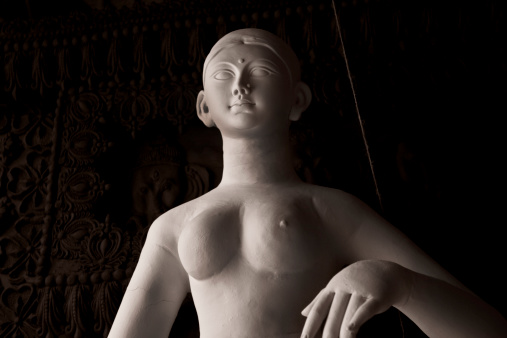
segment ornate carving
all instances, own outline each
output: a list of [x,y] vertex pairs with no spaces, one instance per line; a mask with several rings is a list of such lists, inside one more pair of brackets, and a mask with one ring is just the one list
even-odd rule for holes
[[98,95],[92,92],[85,91],[83,87],[80,87],[77,92],[74,88],[68,90],[69,102],[66,113],[67,113],[66,128],[75,124],[93,125],[98,119],[102,117],[102,112],[103,104]]
[[19,55],[18,51],[19,49],[19,45],[15,45],[16,51],[9,50],[9,46],[7,43],[4,48],[5,52],[5,75],[6,81],[5,90],[12,93],[13,96],[16,100],[17,90],[21,86],[20,73],[18,72],[20,60],[19,62]]
[[[90,235],[83,241],[82,252],[80,256],[80,260],[84,267],[88,271],[100,271],[111,274],[111,270],[116,270],[122,263],[126,261],[126,257],[125,252],[128,239],[125,234],[122,238],[122,233],[121,229],[110,223],[110,219],[107,215],[105,222],[97,225],[90,231]],[[97,276],[91,276],[95,279],[100,278]]]
[[[56,279],[51,276],[48,276],[45,281],[46,286],[39,289],[37,313],[37,316],[39,327],[38,331],[37,329],[38,336],[50,337],[59,335],[62,330],[61,326],[65,320],[65,316],[62,305],[64,301],[61,284],[63,281],[61,276]],[[56,282],[59,286],[54,286]]]
[[44,198],[48,190],[48,182],[49,168],[47,160],[48,152],[42,156],[35,152],[31,152],[26,155],[24,163],[12,167],[7,174],[8,181],[7,188],[7,194],[16,206],[18,213],[24,213],[30,210],[36,210],[44,207]]
[[75,337],[85,337],[90,336],[90,332],[92,327],[92,308],[89,300],[92,298],[89,286],[84,284],[79,283],[78,278],[74,275],[68,277],[67,281],[67,285],[65,292],[65,310],[67,325],[65,328],[65,334]]
[[[107,74],[112,77],[118,83],[120,82],[119,75],[119,71],[123,72],[124,70],[120,56],[121,43],[121,39],[119,37],[120,34],[118,29],[114,29],[112,33],[113,38],[111,40],[110,46],[108,51],[107,60]],[[109,34],[105,34],[106,38]]]
[[135,137],[136,132],[152,118],[156,105],[154,92],[150,86],[139,88],[134,81],[128,86],[117,88],[114,98],[114,103],[118,108],[116,117],[119,121],[121,125],[131,132],[132,136]]
[[62,207],[67,211],[71,210],[75,212],[92,209],[94,203],[98,197],[103,195],[105,191],[109,189],[109,185],[102,181],[98,173],[87,171],[81,171],[77,169],[69,169],[67,170],[62,170],[60,181],[61,183],[59,200],[56,205],[58,207]]
[[184,74],[179,82],[170,82],[160,90],[161,112],[162,117],[170,121],[175,125],[180,127],[195,119],[195,105],[197,94],[200,89],[196,83],[199,77],[198,73],[193,73],[192,75]]
[[82,44],[81,48],[82,52],[81,75],[81,80],[87,81],[90,85],[90,80],[91,76],[97,76],[101,73],[96,69],[95,64],[96,55],[95,48],[95,43],[98,39],[97,34],[93,34],[90,39],[86,34],[81,37]]
[[2,252],[0,264],[0,272],[3,274],[8,274],[9,278],[14,284],[18,284],[23,281],[26,277],[34,277],[38,266],[42,263],[40,251],[44,245],[41,240],[42,233],[41,228],[43,221],[43,216],[26,215],[18,220],[11,231],[7,233],[5,237],[0,237],[0,245]]
[[46,66],[47,53],[46,49],[47,45],[47,41],[44,41],[42,45],[43,49],[41,47],[39,41],[35,40],[33,44],[34,48],[34,52],[32,68],[32,83],[31,88],[39,91],[40,95],[43,96],[44,90],[46,88],[50,88],[53,86],[53,82],[48,79],[46,73],[48,67]]
[[[0,224],[10,224],[14,217],[15,213],[14,206],[12,202],[5,196],[0,198]],[[7,227],[0,227],[0,237],[3,233],[3,232],[7,230]],[[3,167],[0,163],[0,178],[2,177]]]
[[123,294],[122,285],[117,281],[106,281],[106,282],[95,284],[93,292],[94,294],[92,302],[92,306],[95,316],[95,320],[94,331],[103,333],[103,337],[107,337],[115,316],[120,304]]
[[91,230],[99,227],[98,221],[88,214],[81,215],[73,213],[65,213],[56,223],[53,231],[52,252],[52,256],[56,258],[71,259],[77,259],[82,253],[83,242],[87,236],[89,236]]
[[168,73],[172,75],[173,66],[180,66],[179,61],[176,56],[176,46],[174,42],[177,37],[175,31],[172,27],[171,23],[167,22],[163,23],[163,28],[164,28],[160,34],[161,36],[161,56],[160,69],[166,69]]
[[53,113],[42,113],[38,107],[29,105],[22,104],[17,107],[17,112],[13,115],[11,111],[7,118],[10,119],[11,128],[10,133],[17,136],[25,148],[27,148],[39,151],[47,149],[52,144],[52,133],[54,126],[53,118],[54,120]]
[[81,129],[78,127],[73,127],[69,128],[66,128],[63,133],[63,140],[61,161],[64,165],[72,167],[79,166],[83,166],[91,164],[103,153],[108,150],[109,144],[103,140],[102,135],[92,129]]
[[0,297],[1,301],[0,312],[0,336],[5,337],[35,337],[37,329],[37,318],[35,314],[35,310],[37,305],[37,300],[36,291],[32,285],[24,284],[19,286],[6,288],[2,291]]

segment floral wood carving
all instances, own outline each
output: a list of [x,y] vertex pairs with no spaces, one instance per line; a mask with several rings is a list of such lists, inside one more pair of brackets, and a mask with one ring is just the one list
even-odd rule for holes
[[90,303],[91,295],[89,286],[78,282],[76,275],[73,275],[68,277],[65,293],[65,310],[67,325],[65,328],[65,334],[75,337],[85,337],[90,336],[92,325],[93,314]]
[[93,271],[92,278],[92,282],[98,281],[105,276],[108,276],[122,264],[126,259],[124,243],[127,239],[124,234],[122,239],[122,231],[113,224],[111,224],[108,216],[104,223],[95,224],[95,227],[90,231],[90,235],[83,241],[82,252],[80,256],[80,260],[83,266],[86,271]]
[[35,337],[37,330],[37,319],[35,311],[37,306],[37,295],[36,290],[32,285],[24,284],[16,287],[4,288],[0,295],[1,304],[0,311],[0,336],[5,337]]
[[[38,336],[47,337],[56,334],[60,334],[62,329],[61,325],[64,323],[65,317],[64,310],[62,306],[64,302],[64,297],[62,293],[61,278],[60,276],[58,282],[56,282],[50,275],[46,279],[46,286],[39,289],[37,313],[38,325],[39,325],[38,332]],[[57,283],[60,285],[54,285]]]
[[41,241],[42,235],[41,227],[43,220],[41,216],[27,215],[17,220],[12,230],[0,238],[0,245],[2,252],[0,256],[0,273],[7,274],[12,284],[18,284],[30,277],[34,277],[38,266],[41,262],[41,255],[40,250],[43,245]]
[[109,185],[102,181],[98,173],[90,171],[81,171],[77,169],[70,169],[66,170],[62,170],[60,178],[61,185],[60,192],[60,198],[56,205],[59,208],[69,211],[71,210],[75,212],[92,209],[98,197],[102,196],[105,191],[109,189]]
[[12,167],[7,174],[8,181],[7,186],[7,195],[13,202],[17,209],[18,213],[24,213],[30,210],[36,210],[44,207],[44,198],[48,191],[48,185],[49,165],[46,157],[34,152],[31,152],[27,154],[23,164],[17,165]]
[[95,317],[94,330],[103,334],[103,337],[107,337],[115,316],[120,304],[123,294],[123,290],[121,284],[117,281],[109,281],[108,276],[105,277],[107,281],[94,285],[94,296],[92,302],[92,307]]
[[62,218],[58,219],[54,227],[53,234],[54,238],[53,239],[52,256],[56,258],[71,259],[73,260],[78,258],[82,252],[83,242],[90,234],[91,229],[94,229],[99,227],[98,221],[92,217],[92,215],[88,213],[82,214],[70,213],[66,213]]

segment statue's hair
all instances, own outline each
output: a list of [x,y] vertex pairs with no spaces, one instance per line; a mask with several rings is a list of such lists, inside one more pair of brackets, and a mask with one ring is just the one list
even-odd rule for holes
[[203,84],[204,84],[206,72],[208,66],[212,59],[224,50],[230,47],[243,44],[248,45],[260,45],[268,48],[280,59],[287,69],[292,84],[300,80],[300,66],[298,58],[290,47],[281,39],[277,36],[267,31],[254,28],[235,30],[222,37],[212,48],[205,60],[203,70]]

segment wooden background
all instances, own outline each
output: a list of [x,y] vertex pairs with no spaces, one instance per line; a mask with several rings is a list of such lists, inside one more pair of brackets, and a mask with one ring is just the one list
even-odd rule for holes
[[[225,33],[243,27],[259,27],[273,32],[289,43],[301,59],[303,78],[312,88],[313,103],[300,121],[292,126],[296,170],[305,181],[342,189],[359,196],[407,235],[480,297],[506,315],[505,229],[505,133],[502,119],[506,113],[507,71],[505,5],[503,1],[381,1],[336,1],[346,50],[382,199],[382,209],[376,196],[330,1],[84,1],[28,1],[22,2],[0,1],[0,179],[0,337],[106,337],[138,257],[150,224],[160,213],[212,189],[221,180],[221,139],[216,130],[204,128],[195,116],[195,97],[202,87],[201,72],[204,59],[211,46]],[[186,300],[171,337],[198,337],[198,328],[190,297]],[[422,335],[404,318],[405,337]],[[401,337],[399,323],[394,319],[391,330]],[[372,336],[385,337],[385,330]]]

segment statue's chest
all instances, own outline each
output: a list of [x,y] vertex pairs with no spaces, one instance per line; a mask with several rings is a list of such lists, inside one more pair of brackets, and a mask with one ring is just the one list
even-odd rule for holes
[[245,209],[242,218],[242,231],[241,235],[242,251],[245,258],[256,270],[263,271],[280,275],[301,272],[313,267],[321,257],[321,252],[325,245],[323,229],[318,215],[313,206],[311,199],[299,198],[291,198],[284,198],[272,199],[268,197],[255,203],[245,205]]
[[310,200],[269,196],[253,200],[247,200],[243,203],[217,206],[211,206],[194,217],[184,228],[179,238],[178,249],[182,263],[189,275],[196,279],[201,280],[218,274],[227,267],[234,268],[234,264],[246,264],[256,271],[279,275],[301,272],[314,266],[320,257],[323,241],[322,229],[319,218]]

